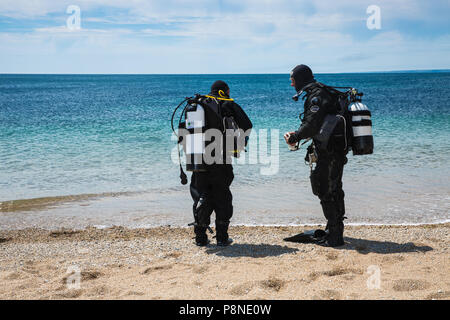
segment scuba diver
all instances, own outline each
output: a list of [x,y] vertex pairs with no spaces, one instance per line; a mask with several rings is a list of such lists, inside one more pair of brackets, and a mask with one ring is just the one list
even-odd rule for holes
[[[312,144],[308,148],[305,161],[309,163],[311,170],[310,178],[313,194],[319,197],[323,212],[327,222],[325,230],[311,230],[283,240],[295,242],[311,242],[326,246],[336,247],[344,245],[343,235],[345,214],[344,193],[342,186],[343,169],[347,161],[347,154],[351,146],[352,139],[354,143],[353,154],[369,154],[373,152],[373,139],[371,133],[370,111],[361,102],[362,93],[358,93],[356,89],[350,88],[350,90],[344,93],[315,80],[311,69],[305,65],[298,65],[291,72],[290,80],[297,93],[293,98],[296,102],[305,93],[303,97],[304,103],[304,110],[300,116],[301,124],[297,131],[285,133],[284,137],[291,150],[298,150],[301,140],[305,140],[302,144],[312,140]],[[364,120],[356,121],[360,118]]]
[[[193,98],[186,98],[187,104],[182,113],[185,118],[185,122],[180,122],[179,129],[186,130],[184,135],[179,134],[179,144],[182,143],[186,156],[186,169],[192,172],[190,187],[190,192],[194,202],[193,211],[195,222],[189,224],[194,226],[195,242],[197,246],[206,246],[209,242],[206,230],[212,232],[210,226],[210,216],[214,210],[216,217],[216,240],[218,246],[228,246],[233,242],[228,233],[229,222],[233,214],[232,196],[230,186],[234,178],[233,169],[231,162],[232,157],[239,157],[239,153],[245,149],[252,126],[251,122],[243,110],[230,96],[229,86],[223,81],[218,80],[212,84],[210,93],[206,95],[197,95]],[[208,132],[219,132],[220,137],[208,142]],[[234,141],[229,149],[226,140],[230,131]],[[182,184],[188,183],[186,177],[180,165]],[[208,159],[207,149],[211,150],[211,146],[215,147],[209,156],[215,160]]]

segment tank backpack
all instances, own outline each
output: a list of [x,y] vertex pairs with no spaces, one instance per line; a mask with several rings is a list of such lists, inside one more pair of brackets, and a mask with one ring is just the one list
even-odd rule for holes
[[[204,160],[205,150],[208,143],[205,139],[205,133],[207,129],[213,128],[220,129],[226,139],[233,139],[230,150],[224,150],[228,155],[239,158],[240,152],[244,151],[247,140],[230,110],[226,107],[226,103],[223,103],[219,100],[234,101],[231,99],[225,99],[196,94],[194,97],[185,98],[175,109],[172,115],[171,122],[172,130],[178,138],[178,155],[180,167],[180,176],[182,185],[187,183],[187,178],[181,166],[181,157],[180,144],[182,145],[186,158],[186,171],[198,172],[207,171],[207,165]],[[174,129],[174,119],[175,115],[180,107],[182,111],[179,119],[178,132]],[[208,115],[211,116],[214,124],[208,122]]]
[[[344,121],[345,129],[345,133],[347,141],[347,149],[352,149],[353,155],[364,155],[373,153],[374,144],[372,132],[372,128],[371,113],[368,107],[362,103],[362,99],[363,93],[357,91],[357,89],[349,87],[333,87],[320,84],[322,86],[332,95],[337,99],[338,107],[337,105],[338,112],[337,117],[341,117]],[[349,89],[343,92],[336,89]]]

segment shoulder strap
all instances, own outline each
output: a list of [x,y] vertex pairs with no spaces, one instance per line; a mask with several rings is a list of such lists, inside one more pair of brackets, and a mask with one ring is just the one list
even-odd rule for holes
[[210,98],[215,100],[230,101],[234,101],[234,99],[230,98],[217,97],[209,95],[205,95],[205,97]]
[[318,82],[318,85],[322,88],[326,90],[331,94],[333,95],[344,96],[348,96],[348,94],[347,92],[343,92],[336,89],[343,89],[347,88],[348,89],[352,89],[349,87],[339,87],[329,86],[322,83]]

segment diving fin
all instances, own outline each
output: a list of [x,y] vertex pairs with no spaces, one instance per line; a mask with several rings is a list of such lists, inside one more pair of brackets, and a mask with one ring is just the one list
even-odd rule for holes
[[287,242],[306,243],[317,243],[321,241],[327,236],[327,232],[323,230],[319,229],[315,230],[308,230],[296,235],[286,238],[282,239]]

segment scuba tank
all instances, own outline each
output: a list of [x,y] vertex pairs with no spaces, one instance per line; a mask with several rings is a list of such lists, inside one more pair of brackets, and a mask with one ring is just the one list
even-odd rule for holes
[[350,115],[351,119],[352,135],[352,147],[353,155],[364,155],[373,153],[374,144],[372,132],[372,128],[371,113],[367,106],[361,102],[362,93],[358,93],[354,88],[350,92],[350,104],[348,107],[348,111]]
[[197,172],[206,171],[206,166],[203,160],[203,156],[205,152],[205,137],[204,133],[206,128],[205,111],[203,107],[199,104],[197,99],[193,99],[188,101],[185,111],[185,128],[187,129],[187,133],[184,138],[185,140],[186,168],[187,171]]
[[[196,94],[194,98],[188,97],[181,101],[172,113],[171,122],[171,127],[173,132],[178,138],[177,145],[181,184],[186,185],[188,181],[185,173],[183,170],[181,162],[181,157],[180,144],[182,144],[186,157],[186,171],[206,171],[206,168],[203,162],[203,156],[205,149],[204,133],[206,125],[205,112],[202,106],[198,103],[200,95]],[[177,112],[186,102],[186,105],[181,109],[182,111],[179,119],[178,132],[174,129],[174,118]],[[185,121],[182,120],[184,115]]]

